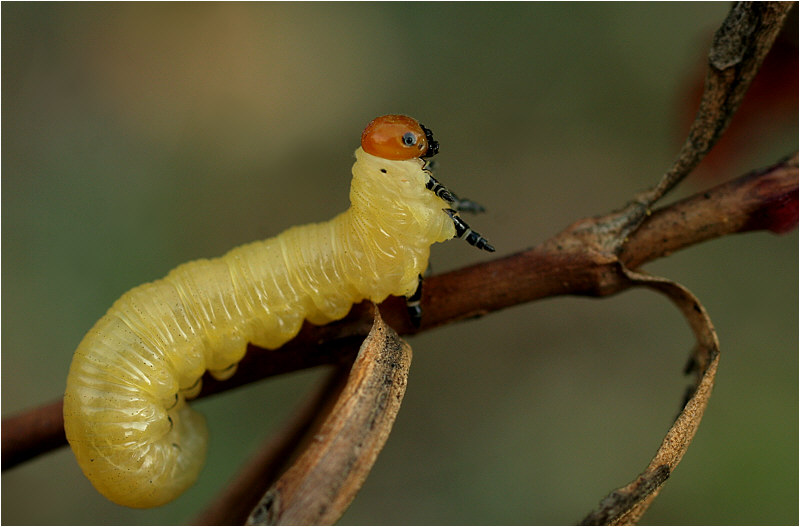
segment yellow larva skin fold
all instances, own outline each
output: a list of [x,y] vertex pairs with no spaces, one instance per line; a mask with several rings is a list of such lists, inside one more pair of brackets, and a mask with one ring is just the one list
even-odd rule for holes
[[185,400],[199,394],[201,376],[206,369],[219,378],[228,378],[244,355],[248,341],[265,348],[276,348],[296,335],[304,319],[319,325],[344,317],[354,303],[367,298],[378,303],[390,295],[410,295],[417,288],[419,275],[427,268],[430,245],[453,238],[456,232],[452,218],[444,211],[450,205],[425,187],[430,178],[421,159],[388,160],[357,149],[348,210],[327,222],[291,228],[274,238],[237,247],[220,258],[190,262],[174,269],[165,278],[133,288],[121,297],[84,337],[73,357],[63,402],[66,436],[85,475],[104,496],[121,505],[143,508],[161,505],[173,500],[195,481],[205,461],[207,434],[204,417],[190,409]]

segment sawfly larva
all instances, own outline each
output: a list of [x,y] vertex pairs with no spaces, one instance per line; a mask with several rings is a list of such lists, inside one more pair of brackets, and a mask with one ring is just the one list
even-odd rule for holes
[[69,372],[63,407],[66,435],[83,472],[99,492],[117,504],[141,508],[162,505],[176,498],[195,481],[205,461],[207,434],[204,417],[190,409],[185,401],[198,395],[205,370],[220,380],[232,376],[249,343],[266,348],[277,348],[297,334],[304,320],[320,325],[345,317],[353,304],[367,298],[378,304],[390,295],[405,295],[413,322],[419,323],[421,275],[428,265],[430,245],[459,236],[480,249],[494,252],[494,248],[459,217],[456,210],[474,209],[475,203],[459,200],[433,178],[425,160],[439,150],[430,131],[409,116],[387,115],[371,121],[363,133],[352,172],[349,209],[327,222],[294,227],[273,238],[237,247],[220,258],[195,260],[175,268],[165,278],[136,287],[121,296],[85,336],[75,352]]

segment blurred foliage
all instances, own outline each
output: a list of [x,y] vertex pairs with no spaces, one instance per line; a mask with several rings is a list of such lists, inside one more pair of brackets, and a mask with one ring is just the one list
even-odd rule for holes
[[[504,254],[533,245],[580,217],[607,212],[655,181],[671,160],[685,133],[685,118],[712,33],[727,12],[726,3],[500,3],[304,3],[140,4],[2,3],[2,410],[4,416],[60,397],[72,352],[86,330],[122,292],[191,259],[221,254],[238,244],[276,234],[290,225],[325,220],[346,207],[350,164],[363,126],[375,115],[406,112],[433,129],[442,146],[437,177],[457,192],[486,204],[488,213],[470,222]],[[675,415],[687,380],[680,375],[692,338],[682,319],[664,299],[642,291],[599,301],[563,298],[530,304],[410,339],[415,352],[406,399],[386,448],[342,524],[503,524],[576,522],[613,488],[626,483],[643,469]],[[693,446],[644,520],[650,524],[796,524],[798,518],[798,247],[796,232],[780,237],[760,232],[705,243],[646,268],[684,283],[704,302],[719,332],[723,353],[715,393]],[[197,485],[174,503],[156,510],[128,510],[109,503],[91,488],[67,448],[2,474],[3,524],[160,524],[188,522],[301,400],[322,373],[313,371],[276,379],[197,403],[211,425],[209,462]],[[770,163],[798,146],[796,87],[788,101],[729,155],[721,180]],[[433,248],[432,269],[439,272],[490,257],[457,242]],[[680,191],[695,192],[711,182],[695,176]]]

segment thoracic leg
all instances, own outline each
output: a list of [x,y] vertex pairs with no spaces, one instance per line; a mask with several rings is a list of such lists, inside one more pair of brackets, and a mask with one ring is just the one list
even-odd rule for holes
[[461,199],[453,192],[436,180],[434,176],[428,171],[429,180],[426,184],[426,188],[448,203],[455,210],[462,212],[467,212],[476,213],[485,212],[485,208],[476,202],[468,199]]
[[446,213],[450,216],[453,221],[456,231],[456,238],[460,238],[465,240],[471,245],[479,249],[485,250],[489,252],[494,252],[495,248],[482,236],[477,232],[472,230],[467,223],[460,218],[455,210],[451,209],[444,209]]
[[414,293],[406,298],[407,310],[412,324],[416,329],[420,326],[422,315],[421,300],[423,279],[422,275],[418,275],[418,285]]

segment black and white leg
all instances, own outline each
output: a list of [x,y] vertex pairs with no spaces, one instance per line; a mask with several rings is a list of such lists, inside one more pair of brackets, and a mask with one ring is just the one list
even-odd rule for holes
[[488,252],[494,252],[495,248],[482,236],[477,232],[472,230],[467,223],[460,218],[455,210],[451,209],[443,209],[453,221],[456,231],[456,238],[464,239],[471,245]]
[[448,203],[452,209],[461,212],[479,213],[486,211],[483,206],[471,200],[458,198],[458,196],[439,182],[435,178],[432,174],[428,173],[429,179],[426,184],[426,188]]
[[429,171],[428,176],[429,178],[426,184],[426,189],[432,191],[435,195],[443,200],[449,204],[454,204],[457,200],[451,191],[437,181]]
[[422,275],[418,275],[418,285],[414,293],[406,298],[407,310],[412,324],[416,329],[420,326],[422,315],[421,300],[423,279]]

